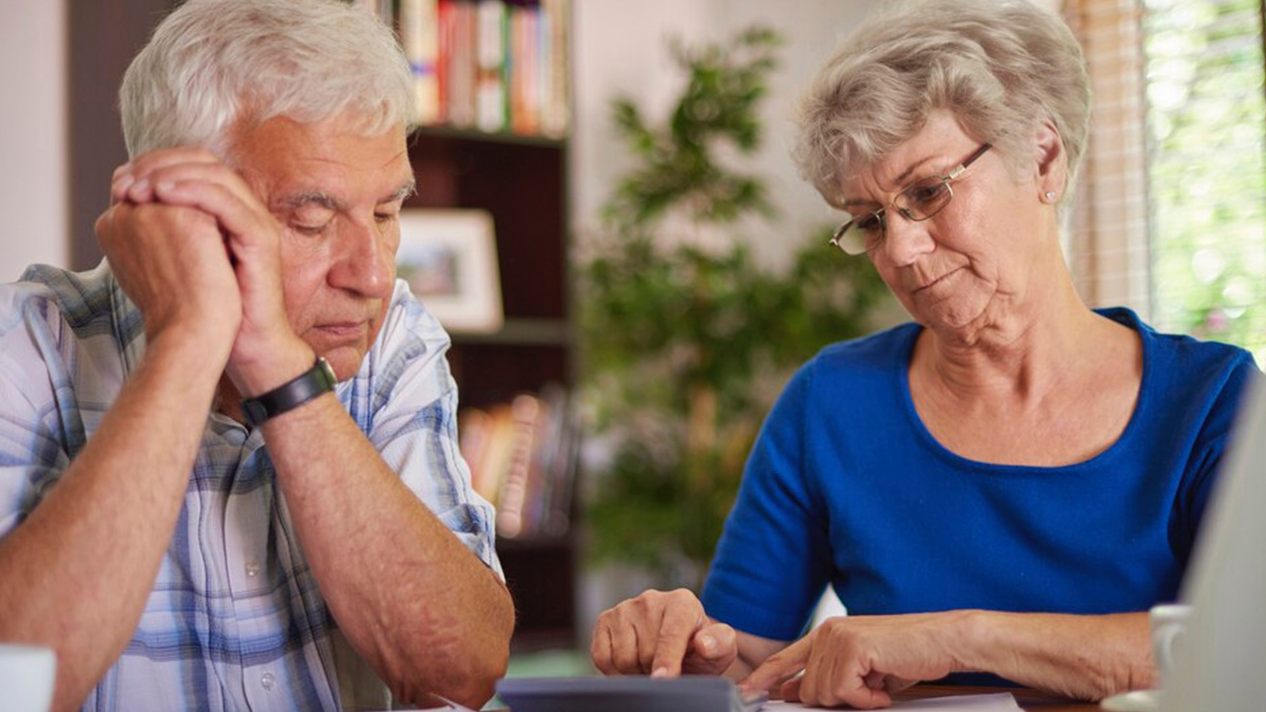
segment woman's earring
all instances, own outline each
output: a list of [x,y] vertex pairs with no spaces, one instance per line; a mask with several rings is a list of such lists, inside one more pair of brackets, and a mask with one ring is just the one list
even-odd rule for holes
[[1056,193],[1052,191],[1049,191],[1044,194],[1045,201],[1050,202],[1054,202],[1056,197]]

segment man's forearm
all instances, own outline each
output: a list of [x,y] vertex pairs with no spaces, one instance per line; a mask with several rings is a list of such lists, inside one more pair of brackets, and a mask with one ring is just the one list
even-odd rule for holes
[[173,333],[150,342],[146,355],[86,445],[42,503],[0,545],[0,639],[55,647],[59,662],[54,710],[75,709],[125,648],[136,627],[174,528],[222,363],[194,340]]
[[413,700],[420,692],[435,692],[476,708],[491,696],[493,683],[505,670],[514,612],[504,585],[402,484],[331,393],[308,404],[267,422],[263,431],[291,517],[324,597],[344,634],[404,700]]
[[963,666],[971,669],[990,672],[1022,684],[1058,693],[1072,698],[1097,700],[1121,691],[1154,687],[1157,681],[1150,653],[1149,627],[1146,613],[1101,615],[1034,614],[973,611],[966,618],[969,632],[965,638]]

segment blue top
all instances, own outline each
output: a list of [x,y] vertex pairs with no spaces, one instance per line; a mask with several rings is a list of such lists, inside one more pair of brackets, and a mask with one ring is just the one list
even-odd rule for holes
[[776,640],[799,638],[828,581],[851,614],[892,614],[973,608],[1017,612],[1107,613],[1140,611],[1175,597],[1243,388],[1255,368],[1250,353],[1236,347],[1155,332],[1126,308],[1098,312],[1139,332],[1144,350],[1142,384],[1133,415],[1120,438],[1106,451],[1082,463],[1057,468],[979,463],[956,455],[938,443],[917,416],[909,390],[908,367],[920,328],[916,323],[828,347],[798,371],[769,414],[748,461],[739,495],[721,538],[702,599],[708,614],[742,631]]

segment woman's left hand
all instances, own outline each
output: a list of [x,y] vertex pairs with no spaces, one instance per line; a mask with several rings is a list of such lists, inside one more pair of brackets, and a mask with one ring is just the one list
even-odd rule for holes
[[963,668],[960,661],[966,639],[967,611],[941,613],[881,616],[852,616],[831,618],[804,637],[767,659],[740,684],[748,690],[768,690],[781,683],[782,698],[808,705],[833,706],[845,704],[862,709],[887,707],[892,704],[891,694],[922,680],[937,679]]

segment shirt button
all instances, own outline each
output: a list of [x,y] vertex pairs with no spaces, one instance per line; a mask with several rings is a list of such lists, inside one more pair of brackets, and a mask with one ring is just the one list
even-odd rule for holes
[[271,673],[265,673],[260,677],[261,684],[265,690],[272,690],[276,682],[275,676]]
[[260,572],[260,564],[256,561],[252,560],[245,563],[245,572],[248,577],[256,577]]

